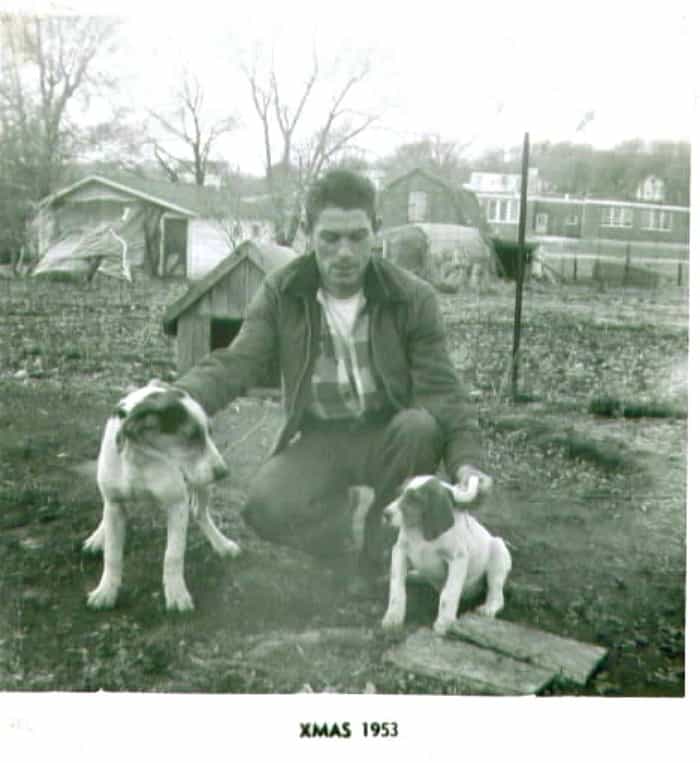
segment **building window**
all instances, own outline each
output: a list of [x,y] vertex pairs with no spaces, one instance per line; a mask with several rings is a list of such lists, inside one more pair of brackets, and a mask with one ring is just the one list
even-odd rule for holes
[[570,226],[577,226],[579,223],[579,219],[578,215],[574,214],[568,214],[565,219],[565,225]]
[[642,201],[663,202],[665,194],[665,185],[664,181],[654,176],[649,176],[638,186],[637,193],[637,198]]
[[627,207],[617,206],[613,206],[604,208],[601,219],[601,225],[607,227],[622,227],[627,228],[632,227],[633,222],[632,217],[632,209]]
[[670,231],[672,227],[671,213],[667,210],[655,209],[642,210],[642,217],[641,226],[643,230],[664,231]]
[[488,222],[505,223],[517,223],[519,215],[519,201],[512,199],[489,199],[487,205],[486,210]]
[[536,233],[543,234],[547,232],[548,216],[546,213],[538,213],[535,217],[535,229]]
[[427,194],[425,191],[412,191],[409,193],[408,208],[408,222],[424,222],[427,218],[427,207],[428,203]]

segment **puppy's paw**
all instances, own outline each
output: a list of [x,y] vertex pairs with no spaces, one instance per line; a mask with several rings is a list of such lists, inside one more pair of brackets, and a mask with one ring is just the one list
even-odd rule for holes
[[164,588],[166,603],[166,610],[171,611],[185,612],[194,610],[194,605],[191,597],[184,583],[166,583]]
[[401,612],[389,609],[385,614],[382,620],[381,625],[384,630],[391,630],[401,628],[404,623],[404,617]]
[[455,621],[453,618],[438,618],[433,625],[433,631],[440,636],[444,636]]
[[109,609],[114,607],[118,592],[118,587],[110,585],[104,586],[100,585],[90,593],[87,600],[87,604],[90,608],[97,609]]

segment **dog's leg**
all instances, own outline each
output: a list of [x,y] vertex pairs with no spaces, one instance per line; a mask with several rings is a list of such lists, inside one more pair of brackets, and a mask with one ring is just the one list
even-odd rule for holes
[[187,530],[189,515],[189,507],[187,503],[182,502],[167,507],[167,539],[163,570],[163,583],[167,610],[187,611],[193,609],[193,603],[184,581],[184,557],[186,548]]
[[126,524],[124,509],[121,504],[113,501],[105,500],[102,520],[96,531],[86,542],[94,541],[89,550],[103,548],[103,572],[99,585],[88,595],[88,606],[95,608],[110,608],[114,605],[122,579],[123,550]]
[[228,538],[217,528],[212,519],[209,511],[208,504],[209,492],[207,488],[193,489],[192,501],[193,501],[195,520],[215,552],[221,556],[226,556],[235,557],[239,555],[241,550],[238,544],[233,540]]
[[487,586],[487,596],[485,602],[476,609],[477,614],[490,617],[494,617],[504,606],[503,589],[512,564],[510,554],[503,540],[499,538],[492,539],[486,574]]
[[400,627],[404,624],[406,609],[406,579],[408,564],[407,554],[403,543],[399,540],[393,545],[391,557],[390,588],[388,606],[382,621],[382,628],[387,629]]
[[103,550],[104,546],[104,519],[102,519],[96,529],[84,542],[82,547],[84,552],[91,553],[97,553]]
[[350,488],[350,500],[352,508],[352,533],[354,548],[361,552],[364,547],[365,535],[365,526],[368,512],[371,506],[375,493],[374,489],[368,486],[362,485],[357,485]]
[[433,626],[434,631],[443,636],[456,619],[459,602],[467,576],[468,568],[468,556],[463,553],[449,560],[447,577],[440,596],[438,616]]
[[105,523],[105,513],[108,500],[100,485],[98,485],[102,496],[103,506],[103,510],[101,520],[97,527],[89,537],[84,542],[82,548],[84,552],[91,553],[98,553],[104,549]]

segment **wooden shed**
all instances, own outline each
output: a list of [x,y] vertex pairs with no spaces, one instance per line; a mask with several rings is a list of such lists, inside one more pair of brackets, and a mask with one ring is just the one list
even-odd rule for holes
[[[125,247],[123,256],[131,267],[141,268],[151,276],[201,278],[225,258],[237,242],[251,238],[268,241],[272,234],[269,203],[265,198],[241,199],[230,192],[211,187],[161,181],[126,175],[107,176],[89,175],[41,200],[33,224],[44,269],[79,271],[81,261],[84,270],[89,270],[88,258],[99,256],[100,247],[87,245],[92,243],[92,234],[102,226],[111,241],[110,228]],[[118,246],[118,259],[122,258],[122,247]]]
[[248,240],[242,243],[203,278],[193,284],[185,294],[168,308],[163,319],[164,333],[177,338],[177,369],[182,374],[212,350],[228,346],[238,333],[244,321],[248,305],[267,274],[291,261],[297,254],[291,249],[273,244]]
[[417,168],[389,182],[379,196],[378,205],[383,227],[388,228],[415,223],[438,223],[458,225],[479,228],[485,234],[487,227],[477,197],[472,191],[452,185],[446,181],[422,169]]

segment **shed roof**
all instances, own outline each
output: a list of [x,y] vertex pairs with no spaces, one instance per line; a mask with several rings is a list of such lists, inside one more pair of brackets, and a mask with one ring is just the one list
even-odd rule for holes
[[441,186],[450,192],[454,192],[456,189],[448,182],[442,178],[420,167],[417,167],[394,178],[385,185],[383,192],[385,192],[393,186],[415,175],[420,175],[432,182]]
[[91,174],[72,184],[57,191],[41,200],[39,207],[49,206],[58,200],[91,183],[97,183],[172,210],[189,217],[209,217],[232,213],[234,205],[238,216],[248,219],[252,217],[269,217],[269,199],[236,199],[216,188],[184,183],[175,183],[128,175],[103,175]]
[[270,243],[244,241],[229,255],[201,279],[192,284],[184,295],[168,307],[163,318],[163,327],[166,334],[175,335],[177,331],[177,322],[180,316],[200,299],[216,284],[246,259],[256,264],[264,273],[268,273],[286,264],[296,257],[297,253],[293,249]]

